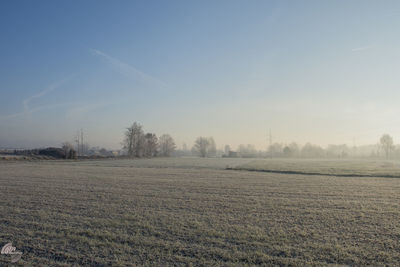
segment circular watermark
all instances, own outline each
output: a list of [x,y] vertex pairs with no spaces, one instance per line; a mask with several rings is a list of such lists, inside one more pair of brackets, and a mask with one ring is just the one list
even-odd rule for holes
[[16,247],[12,246],[12,243],[7,243],[7,244],[3,246],[1,250],[1,254],[10,255],[11,257],[11,262],[14,263],[21,259],[22,255],[22,252],[18,251],[16,251]]

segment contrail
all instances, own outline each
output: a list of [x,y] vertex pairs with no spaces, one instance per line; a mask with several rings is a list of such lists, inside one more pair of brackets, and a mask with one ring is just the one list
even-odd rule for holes
[[165,83],[147,74],[128,64],[123,62],[118,59],[111,56],[99,50],[95,49],[90,49],[91,52],[95,55],[99,56],[103,58],[108,62],[120,73],[128,77],[130,77],[138,80],[144,83],[155,86],[161,87],[165,87],[169,86]]
[[359,47],[355,48],[354,47],[351,51],[355,52],[367,50],[374,47],[374,45],[369,45],[367,46]]
[[28,110],[24,110],[24,111],[11,114],[5,115],[0,116],[0,120],[6,120],[29,114],[31,114],[42,110],[63,107],[73,105],[70,103],[61,103],[59,104],[55,104],[39,106]]
[[29,111],[29,103],[33,100],[42,97],[52,91],[56,89],[66,82],[67,81],[73,78],[76,75],[71,75],[64,79],[51,84],[45,89],[38,93],[27,98],[23,100],[23,105],[25,112],[28,111]]

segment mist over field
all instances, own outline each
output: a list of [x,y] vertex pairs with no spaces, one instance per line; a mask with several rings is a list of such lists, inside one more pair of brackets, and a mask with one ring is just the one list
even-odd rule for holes
[[0,266],[194,266],[400,266],[400,110],[399,105],[400,1],[260,1],[225,0],[215,1],[93,1],[20,1],[2,0],[0,8]]

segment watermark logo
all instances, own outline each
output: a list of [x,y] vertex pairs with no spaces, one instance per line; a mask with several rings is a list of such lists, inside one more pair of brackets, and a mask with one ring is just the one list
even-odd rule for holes
[[17,251],[16,252],[16,247],[14,247],[13,248],[12,243],[7,243],[7,244],[3,246],[1,250],[1,254],[11,255],[11,262],[14,263],[21,259],[22,253],[23,252]]

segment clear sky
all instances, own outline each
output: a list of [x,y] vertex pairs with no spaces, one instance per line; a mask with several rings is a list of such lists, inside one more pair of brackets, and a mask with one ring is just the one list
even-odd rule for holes
[[178,146],[185,142],[190,148],[196,136],[213,136],[219,148],[229,143],[233,148],[242,143],[256,145],[260,150],[267,147],[267,133],[271,128],[273,141],[285,143],[295,141],[301,144],[309,142],[321,145],[346,143],[359,145],[377,142],[380,135],[387,132],[393,136],[395,142],[400,141],[400,30],[400,1],[174,1],[0,1],[0,147],[31,147],[59,145],[64,141],[72,141],[77,130],[83,128],[89,144],[119,149],[125,128],[135,121],[142,123],[146,132],[169,133],[174,137]]

